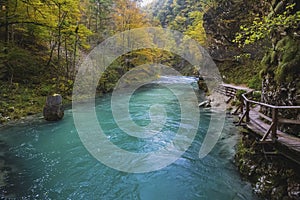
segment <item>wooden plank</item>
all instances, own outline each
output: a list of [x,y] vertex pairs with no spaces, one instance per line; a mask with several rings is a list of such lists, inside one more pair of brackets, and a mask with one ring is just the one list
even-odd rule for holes
[[[259,108],[254,108],[249,111],[250,122],[245,125],[251,130],[259,135],[259,136],[264,137],[267,132],[270,128],[271,126],[268,124],[259,119],[259,115],[260,116],[257,111],[258,109]],[[282,145],[286,146],[291,149],[300,153],[300,138],[293,136],[289,135],[278,130],[277,131],[277,138],[278,136],[277,142],[281,143]],[[269,135],[268,136],[264,138],[267,140],[271,139]]]
[[264,130],[260,127],[257,126],[250,122],[246,124],[246,127],[260,136],[263,137],[264,134],[262,133],[266,130]]
[[291,124],[295,124],[300,125],[300,120],[295,120],[289,119],[279,118],[278,121],[280,123]]
[[245,112],[244,112],[238,123],[238,125],[241,125],[242,122],[247,113]]
[[275,108],[280,109],[300,109],[300,106],[275,106]]
[[[242,100],[246,106],[246,111],[244,111],[238,123],[240,126],[244,118],[248,118],[246,123],[246,127],[254,132],[264,140],[262,142],[268,142],[272,141],[275,144],[274,142],[278,143],[295,152],[300,153],[300,138],[284,133],[277,129],[277,123],[281,123],[300,124],[300,120],[288,119],[278,118],[278,109],[300,109],[300,106],[277,106],[271,105],[264,103],[251,100],[246,97],[248,95],[253,92],[247,88],[236,87],[231,85],[226,84],[222,84],[217,90],[221,93],[227,96],[236,95],[237,90],[241,90],[242,89],[247,91],[247,94],[242,95],[243,99]],[[273,112],[271,118],[259,112],[260,106],[264,106],[268,108],[272,108]],[[265,122],[260,118],[266,119],[268,122],[272,122],[271,126]],[[257,106],[253,108],[249,106],[250,103]],[[272,137],[270,137],[270,133],[272,133]]]
[[272,122],[272,118],[269,117],[258,111],[253,110],[253,112],[254,112],[258,113],[256,114],[270,122]]
[[277,134],[278,118],[278,110],[277,108],[273,108],[272,111],[272,125],[273,123],[272,129],[272,133],[271,131],[272,135],[272,139],[275,141],[277,138]]

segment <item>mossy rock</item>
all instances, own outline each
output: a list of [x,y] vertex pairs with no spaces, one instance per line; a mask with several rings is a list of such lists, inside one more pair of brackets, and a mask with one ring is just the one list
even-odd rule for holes
[[295,77],[299,75],[300,71],[299,64],[300,66],[300,42],[299,40],[289,36],[287,36],[282,39],[276,44],[275,50],[269,51],[264,57],[261,62],[264,66],[264,68],[265,68],[261,74],[263,76],[268,73],[274,73],[274,79],[275,79],[277,83],[289,82],[295,79]]

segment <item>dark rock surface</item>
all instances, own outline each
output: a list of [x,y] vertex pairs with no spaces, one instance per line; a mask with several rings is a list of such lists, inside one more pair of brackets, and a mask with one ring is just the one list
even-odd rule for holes
[[209,45],[208,49],[210,54],[215,61],[221,62],[230,61],[234,61],[234,57],[242,53],[250,53],[252,57],[259,57],[261,52],[254,46],[250,46],[241,50],[233,41],[235,38],[236,33],[240,31],[241,24],[251,20],[254,16],[255,11],[258,15],[265,6],[259,5],[264,2],[257,0],[252,1],[242,0],[227,0],[225,1],[219,1],[215,7],[212,7],[204,14],[203,19],[204,23],[203,24],[207,37]]
[[46,104],[44,107],[43,111],[44,119],[48,121],[57,121],[62,119],[64,115],[64,109],[62,103],[62,99],[61,95],[55,94],[56,95],[49,96],[47,97]]

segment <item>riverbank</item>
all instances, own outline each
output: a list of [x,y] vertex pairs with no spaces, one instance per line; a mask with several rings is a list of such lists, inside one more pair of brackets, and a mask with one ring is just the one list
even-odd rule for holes
[[265,144],[258,143],[254,135],[248,130],[242,128],[241,133],[242,137],[238,143],[237,148],[235,159],[236,166],[237,166],[243,178],[251,182],[253,189],[256,194],[264,199],[276,199],[280,200],[284,199],[286,200],[290,199],[299,200],[300,198],[300,175],[299,166],[295,163],[276,153],[276,150]]
[[0,99],[0,126],[9,122],[14,121],[23,120],[37,114],[42,113],[46,100],[47,95],[51,94],[56,93],[62,94],[64,104],[70,104],[71,100],[72,88],[69,84],[67,89],[66,87],[60,89],[53,83],[51,81],[45,82],[41,84],[26,83],[11,83],[0,81],[0,92],[1,90]]
[[[279,154],[275,148],[271,145],[259,143],[254,133],[249,130],[242,128],[240,131],[241,138],[236,147],[235,163],[242,177],[248,181],[251,182],[253,190],[258,196],[264,199],[293,199],[297,200],[300,199],[300,178],[299,165]],[[225,96],[217,93],[207,97],[207,99],[213,99],[215,104],[224,102]],[[236,110],[235,105],[239,103],[236,101],[232,101],[226,108]]]

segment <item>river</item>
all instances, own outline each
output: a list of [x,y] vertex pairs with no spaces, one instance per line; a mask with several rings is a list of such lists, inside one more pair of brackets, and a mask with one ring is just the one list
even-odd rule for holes
[[[93,157],[85,147],[80,139],[73,121],[72,109],[67,109],[63,120],[58,122],[48,122],[38,119],[5,126],[0,129],[1,167],[2,174],[0,194],[2,198],[33,199],[136,199],[146,200],[167,199],[175,200],[218,199],[222,200],[245,199],[256,199],[249,183],[243,181],[233,163],[235,151],[235,145],[238,139],[238,131],[232,122],[233,118],[227,117],[222,134],[217,144],[207,156],[201,159],[199,157],[199,150],[208,128],[212,116],[218,116],[218,112],[208,109],[201,109],[199,127],[195,138],[185,153],[173,163],[161,169],[145,173],[127,173],[106,166]],[[175,135],[180,123],[180,112],[179,103],[175,96],[165,87],[156,83],[137,89],[131,99],[129,108],[132,120],[141,125],[147,125],[150,120],[148,110],[153,103],[163,105],[167,114],[166,122],[161,131],[165,133],[161,137],[141,139],[123,134],[116,124],[112,116],[110,100],[111,93],[96,99],[96,113],[102,128],[110,141],[121,148],[134,152],[148,152],[156,150],[168,143]],[[200,102],[202,98],[196,86],[196,80],[191,77],[181,77],[165,79],[169,84],[188,83],[193,85]]]

